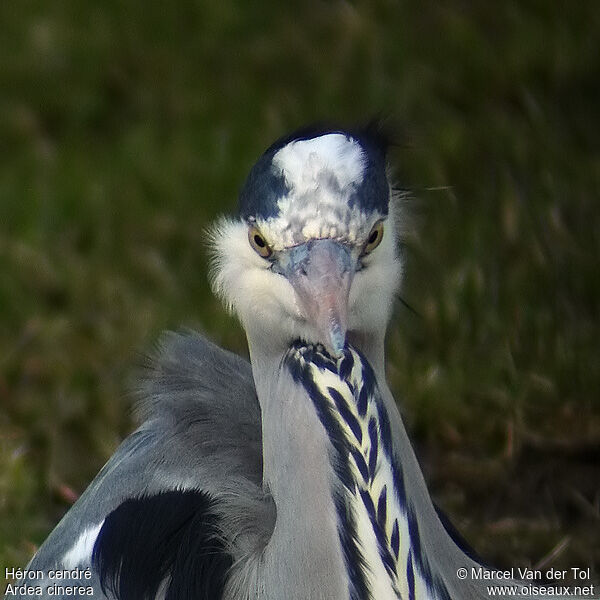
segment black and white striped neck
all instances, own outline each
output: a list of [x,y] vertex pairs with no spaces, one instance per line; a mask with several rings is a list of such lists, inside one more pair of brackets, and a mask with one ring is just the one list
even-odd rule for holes
[[415,507],[407,498],[402,467],[394,451],[389,417],[380,392],[373,369],[362,353],[348,345],[340,358],[332,358],[321,345],[308,345],[298,342],[291,347],[283,360],[296,383],[302,385],[310,398],[330,441],[330,460],[336,477],[331,491],[337,512],[339,538],[348,575],[350,600],[375,599],[379,600],[414,599],[450,600],[442,579],[432,567],[422,547]]

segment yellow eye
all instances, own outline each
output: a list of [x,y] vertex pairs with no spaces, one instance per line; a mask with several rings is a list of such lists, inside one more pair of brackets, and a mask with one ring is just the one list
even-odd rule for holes
[[380,243],[383,237],[384,230],[383,221],[381,220],[376,222],[369,234],[367,241],[364,248],[364,254],[367,254],[373,251]]
[[266,240],[256,226],[250,226],[248,233],[249,242],[252,248],[263,258],[268,258],[272,253],[272,251]]

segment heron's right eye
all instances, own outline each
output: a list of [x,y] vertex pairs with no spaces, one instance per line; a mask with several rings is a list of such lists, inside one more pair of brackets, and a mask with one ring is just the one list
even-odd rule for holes
[[368,238],[363,250],[363,254],[368,254],[371,252],[380,244],[383,237],[384,228],[383,225],[383,219],[376,222],[371,231]]
[[250,226],[248,234],[249,238],[249,242],[252,248],[263,258],[268,258],[272,253],[272,251],[266,240],[256,226]]

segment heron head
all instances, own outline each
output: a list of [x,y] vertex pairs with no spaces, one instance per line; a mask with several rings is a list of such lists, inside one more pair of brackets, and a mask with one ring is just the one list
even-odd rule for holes
[[341,354],[348,336],[383,338],[400,274],[400,264],[396,254],[396,235],[385,164],[385,149],[369,131],[320,130],[295,134],[277,142],[267,150],[251,170],[240,194],[240,218],[220,220],[213,231],[213,281],[215,290],[239,316],[250,338],[263,336],[270,345],[286,347],[296,339],[322,344],[334,355]]

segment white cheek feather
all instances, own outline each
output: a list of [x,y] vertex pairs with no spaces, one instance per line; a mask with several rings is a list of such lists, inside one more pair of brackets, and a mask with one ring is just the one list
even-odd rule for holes
[[231,312],[235,312],[247,329],[254,323],[271,323],[274,329],[288,329],[293,326],[293,322],[301,317],[292,286],[285,278],[273,272],[268,261],[260,257],[251,247],[248,241],[248,226],[245,222],[222,218],[209,233],[212,240],[210,277],[213,290]]
[[397,209],[391,203],[389,216],[384,227],[384,234],[381,244],[369,255],[363,259],[364,268],[356,273],[349,295],[349,330],[365,332],[384,330],[392,312],[395,295],[400,283],[402,272],[402,264],[396,252],[397,241],[395,225]]

